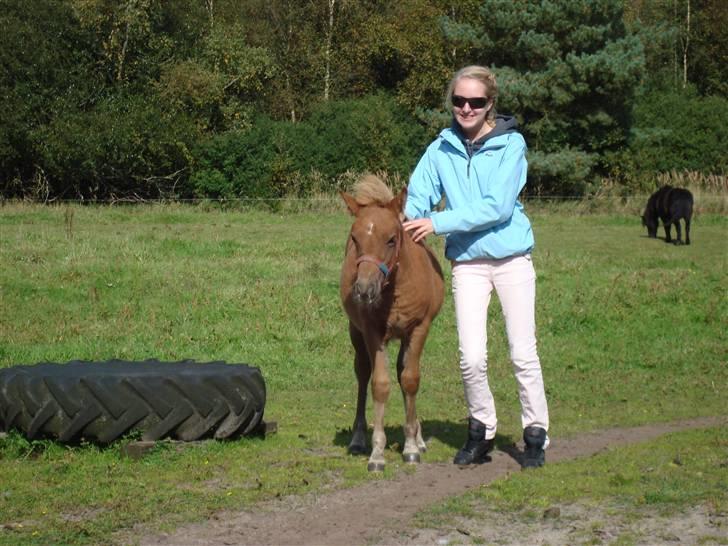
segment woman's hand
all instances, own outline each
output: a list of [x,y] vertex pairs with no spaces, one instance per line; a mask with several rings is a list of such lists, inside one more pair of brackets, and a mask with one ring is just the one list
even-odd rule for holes
[[419,242],[425,239],[427,235],[434,233],[434,227],[430,218],[423,218],[404,222],[403,227],[406,232],[410,232],[414,242]]

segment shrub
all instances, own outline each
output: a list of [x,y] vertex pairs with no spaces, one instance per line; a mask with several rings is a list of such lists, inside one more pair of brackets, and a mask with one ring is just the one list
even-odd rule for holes
[[[212,138],[199,147],[196,153],[196,166],[190,181],[197,197],[224,198],[253,198],[264,199],[295,195],[308,195],[315,185],[316,191],[337,190],[342,175],[348,172],[385,171],[395,176],[409,175],[426,144],[426,131],[416,120],[403,113],[393,98],[383,93],[358,99],[331,101],[318,106],[307,120],[299,123],[272,120],[263,116],[258,117],[248,130],[231,132]],[[328,189],[321,180],[328,180]]]
[[409,174],[424,151],[427,141],[425,129],[390,96],[381,93],[357,99],[334,101],[320,105],[312,114],[307,124],[311,126],[316,137],[312,144],[312,156],[317,162],[316,168],[331,178],[348,170],[363,171],[386,171],[398,175]]
[[725,122],[728,117],[728,100],[719,96],[701,97],[689,89],[683,92],[661,91],[649,93],[641,97],[636,104],[633,134],[630,148],[638,171],[657,172],[690,170],[710,174],[719,174],[728,172],[728,157],[725,153],[725,144],[728,140],[728,127]]
[[188,150],[196,135],[193,125],[183,115],[169,115],[148,98],[122,95],[103,99],[91,109],[59,108],[59,113],[47,124],[38,128],[32,135],[40,170],[48,174],[52,195],[69,198],[96,199],[120,198],[132,196],[145,198],[176,197],[185,191],[179,184],[183,179],[191,157]]

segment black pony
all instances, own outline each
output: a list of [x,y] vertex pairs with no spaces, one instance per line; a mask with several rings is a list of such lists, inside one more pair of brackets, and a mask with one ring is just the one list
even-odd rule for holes
[[684,218],[685,224],[685,244],[690,245],[690,226],[693,208],[693,196],[687,189],[664,186],[649,197],[642,219],[642,224],[647,227],[649,237],[653,238],[657,237],[658,219],[662,220],[666,234],[665,242],[672,242],[671,235],[671,224],[675,225],[677,238],[673,243],[682,245],[681,236],[681,228],[679,220]]

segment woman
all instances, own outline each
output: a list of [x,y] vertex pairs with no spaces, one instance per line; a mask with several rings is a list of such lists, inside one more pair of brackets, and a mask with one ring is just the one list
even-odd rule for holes
[[[504,313],[511,358],[519,390],[525,446],[524,467],[542,466],[545,461],[544,450],[548,444],[549,418],[535,336],[535,274],[530,255],[534,242],[531,226],[517,198],[527,180],[526,142],[517,131],[515,118],[495,115],[497,85],[493,72],[482,66],[468,66],[457,72],[448,86],[447,100],[453,111],[453,123],[429,146],[412,174],[408,188],[405,229],[418,242],[430,234],[446,235],[445,255],[452,262],[452,284],[459,342],[460,364],[469,416],[468,438],[453,462],[460,465],[477,464],[491,460],[488,454],[493,448],[497,425],[495,405],[487,377],[486,321],[491,292],[495,288]],[[432,212],[443,197],[445,201],[444,211]]]

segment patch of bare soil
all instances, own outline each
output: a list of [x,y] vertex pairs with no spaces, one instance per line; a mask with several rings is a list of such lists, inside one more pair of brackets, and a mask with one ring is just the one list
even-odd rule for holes
[[386,529],[371,543],[385,546],[424,545],[442,546],[483,544],[503,546],[553,546],[587,544],[610,544],[616,542],[638,546],[671,545],[728,544],[728,514],[712,512],[708,506],[695,506],[679,514],[663,515],[652,509],[644,509],[636,513],[618,505],[598,506],[576,503],[551,507],[542,514],[515,513],[507,514],[493,511],[484,506],[475,507],[478,514],[477,518],[459,518],[447,528],[394,530]]
[[[272,545],[357,545],[383,544],[396,546],[428,544],[436,545],[485,543],[492,544],[571,544],[596,540],[608,542],[621,533],[628,520],[614,515],[619,511],[575,505],[560,507],[553,513],[545,514],[546,526],[541,519],[531,525],[515,520],[504,526],[503,514],[485,514],[479,521],[464,521],[449,531],[415,529],[411,522],[415,512],[450,497],[521,470],[518,460],[520,450],[494,452],[492,462],[472,468],[461,468],[448,463],[419,465],[415,472],[389,481],[374,481],[354,488],[317,495],[290,497],[260,504],[253,510],[220,513],[204,523],[185,526],[170,534],[136,537],[132,541],[147,546]],[[610,448],[649,440],[666,433],[725,424],[727,419],[715,417],[621,429],[612,429],[563,440],[553,439],[547,453],[547,464],[592,455]],[[636,544],[663,544],[670,543],[685,544],[682,537],[694,532],[696,537],[726,534],[725,515],[710,514],[705,507],[694,507],[684,518],[651,518],[651,528],[638,529],[634,539]],[[503,530],[512,527],[507,537]]]

